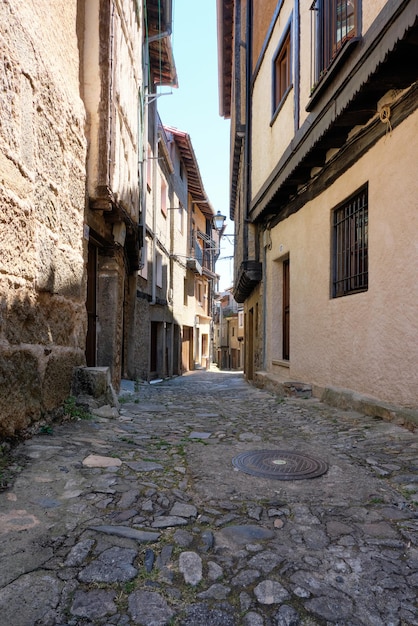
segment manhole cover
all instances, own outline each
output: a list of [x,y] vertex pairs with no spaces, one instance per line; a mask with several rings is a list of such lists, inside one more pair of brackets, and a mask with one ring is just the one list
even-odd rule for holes
[[263,450],[259,451],[248,451],[240,454],[232,459],[232,465],[241,471],[251,475],[282,480],[296,480],[313,478],[318,477],[325,473],[328,468],[328,464],[321,460],[300,453],[280,450]]

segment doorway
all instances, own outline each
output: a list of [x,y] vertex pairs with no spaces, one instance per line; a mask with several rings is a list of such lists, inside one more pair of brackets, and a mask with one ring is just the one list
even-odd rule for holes
[[184,373],[193,369],[193,328],[189,326],[183,326],[182,352],[182,369]]
[[94,367],[97,363],[97,275],[97,268],[98,250],[96,245],[89,241],[88,246],[87,275],[87,296],[86,300],[87,320],[87,329],[85,355],[86,359],[86,363],[88,367]]
[[248,380],[253,380],[254,374],[254,311],[252,307],[248,312],[247,319],[247,335],[248,339],[247,354],[247,370],[246,374]]

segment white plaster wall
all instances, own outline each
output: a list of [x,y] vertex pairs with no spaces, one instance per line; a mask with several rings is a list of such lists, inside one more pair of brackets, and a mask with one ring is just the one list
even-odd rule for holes
[[299,51],[300,73],[300,95],[299,118],[299,126],[301,126],[309,114],[305,108],[310,98],[311,90],[312,86],[311,81],[312,46],[311,35],[311,25],[312,13],[309,8],[312,3],[303,2],[300,13],[300,47]]
[[293,88],[289,93],[278,115],[272,125],[272,100],[273,78],[272,62],[279,42],[284,32],[293,8],[293,2],[286,0],[278,17],[275,27],[254,85],[252,107],[252,193],[254,197],[278,161],[281,155],[293,137],[294,129],[293,103],[294,95]]
[[362,4],[362,33],[364,34],[370,27],[373,22],[384,7],[387,3],[387,0],[373,0],[372,2],[363,0],[361,4]]
[[[325,192],[294,215],[277,225],[272,231],[272,248],[267,253],[267,368],[289,380],[299,380],[323,386],[343,387],[400,405],[417,406],[418,318],[418,214],[416,207],[418,180],[416,174],[417,144],[410,140],[418,134],[418,113],[414,113],[391,134],[385,137]],[[369,287],[367,292],[334,299],[330,297],[331,235],[331,210],[368,180],[369,186]],[[277,288],[278,277],[277,260],[288,253],[290,260],[290,361],[288,371],[274,365],[272,361],[281,358],[280,325],[281,296]]]
[[[188,235],[187,214],[185,209],[183,209],[184,216],[183,229],[179,228],[180,223],[177,209],[172,213],[173,225],[173,254],[178,258],[173,263],[173,315],[176,322],[181,326],[185,325],[189,326],[193,326],[194,320],[194,310],[184,304],[184,280],[187,276],[191,277],[191,273],[187,271],[186,265],[188,250],[188,243],[189,239]],[[192,297],[189,297],[190,303],[192,303]],[[179,203],[176,199],[175,206]]]

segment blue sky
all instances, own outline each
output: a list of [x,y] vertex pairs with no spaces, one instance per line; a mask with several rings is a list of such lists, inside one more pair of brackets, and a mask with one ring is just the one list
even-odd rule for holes
[[[158,97],[158,108],[163,124],[173,126],[189,134],[197,159],[204,187],[216,213],[219,209],[222,214],[229,216],[229,140],[230,122],[219,116],[216,0],[173,0],[173,28],[172,41],[174,57],[178,76],[179,88],[172,90],[165,88],[160,92],[170,94]],[[232,286],[233,259],[219,259],[215,270],[221,275],[220,286],[221,290]],[[225,239],[221,246],[221,257],[233,255],[232,245]],[[233,225],[228,219],[226,232],[233,233]]]

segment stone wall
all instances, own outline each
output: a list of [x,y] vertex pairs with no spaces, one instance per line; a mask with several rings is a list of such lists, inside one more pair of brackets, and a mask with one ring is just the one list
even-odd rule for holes
[[0,346],[0,437],[11,436],[38,419],[45,412],[54,410],[70,393],[73,366],[83,364],[86,331],[83,224],[85,207],[85,171],[86,145],[84,133],[84,110],[79,91],[79,43],[77,39],[78,0],[4,0],[0,5],[0,51],[2,67],[0,74]]

